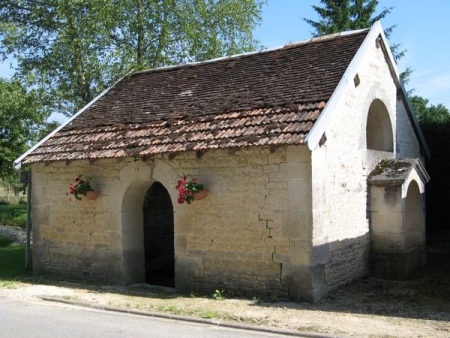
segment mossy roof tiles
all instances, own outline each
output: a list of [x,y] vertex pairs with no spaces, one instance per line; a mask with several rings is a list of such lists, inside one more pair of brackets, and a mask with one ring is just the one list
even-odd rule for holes
[[141,72],[125,77],[65,126],[25,157],[24,163],[84,159],[91,159],[134,156],[139,157],[194,150],[289,144],[302,144],[339,82],[367,34],[367,30],[341,35],[337,35],[286,46],[279,49],[230,57],[199,63],[155,69]]

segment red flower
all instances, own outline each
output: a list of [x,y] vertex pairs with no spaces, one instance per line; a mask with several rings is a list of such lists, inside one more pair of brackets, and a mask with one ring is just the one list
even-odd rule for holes
[[90,179],[85,180],[81,179],[82,175],[80,175],[74,180],[76,181],[71,181],[69,184],[69,192],[65,194],[68,195],[73,195],[69,197],[69,201],[73,201],[73,197],[76,200],[81,200],[83,195],[84,197],[88,191],[92,191],[93,190],[90,184]]
[[179,195],[177,199],[178,203],[182,204],[186,201],[189,205],[194,199],[193,194],[196,192],[202,191],[204,188],[203,184],[202,184],[198,178],[199,177],[194,177],[190,180],[188,180],[186,175],[183,175],[183,178],[177,181],[175,188],[179,191]]

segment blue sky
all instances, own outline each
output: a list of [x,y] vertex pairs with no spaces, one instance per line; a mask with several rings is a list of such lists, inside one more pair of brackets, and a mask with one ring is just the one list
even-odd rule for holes
[[[390,38],[391,42],[401,44],[401,48],[408,50],[406,55],[400,62],[398,67],[401,72],[407,67],[411,67],[413,71],[410,82],[406,89],[415,89],[414,94],[429,99],[430,103],[435,105],[441,103],[450,109],[450,40],[449,36],[450,32],[450,0],[380,0],[378,7],[378,12],[385,7],[394,7],[391,13],[381,21],[384,28],[397,25]],[[268,4],[264,6],[262,23],[255,31],[255,37],[267,48],[280,47],[287,43],[305,40],[311,37],[312,28],[302,18],[318,20],[317,15],[311,6],[320,4],[319,0],[268,0]],[[8,76],[12,73],[7,63],[0,64],[0,76]]]
[[[409,67],[413,70],[410,82],[405,88],[414,90],[413,94],[429,99],[430,103],[436,105],[441,103],[450,109],[450,0],[379,0],[377,14],[385,7],[393,7],[391,13],[381,21],[383,28],[397,25],[390,37],[391,43],[401,44],[401,49],[407,49],[405,57],[398,63],[398,69],[402,71]],[[263,9],[263,22],[255,31],[255,36],[265,47],[272,48],[282,46],[287,43],[305,40],[311,38],[312,27],[303,21],[304,17],[315,21],[319,19],[311,5],[320,5],[320,0],[268,0],[268,4]]]

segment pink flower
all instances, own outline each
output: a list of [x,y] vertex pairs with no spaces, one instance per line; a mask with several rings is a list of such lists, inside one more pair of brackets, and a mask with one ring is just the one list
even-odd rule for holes
[[188,180],[187,176],[183,175],[182,179],[178,180],[175,188],[179,191],[179,195],[177,199],[178,203],[182,204],[186,201],[189,205],[194,199],[193,195],[195,191],[196,192],[202,191],[204,188],[203,184],[200,181],[198,177],[194,177],[190,180]]

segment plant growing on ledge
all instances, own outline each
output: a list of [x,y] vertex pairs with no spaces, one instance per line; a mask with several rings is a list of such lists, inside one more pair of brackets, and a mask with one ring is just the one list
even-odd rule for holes
[[179,195],[177,201],[182,205],[185,201],[189,204],[195,200],[203,199],[206,195],[207,191],[204,186],[200,181],[198,177],[193,177],[189,181],[185,174],[182,179],[178,180],[178,181],[175,187],[179,192]]
[[69,196],[69,201],[73,201],[73,197],[76,200],[82,200],[82,196],[86,196],[87,193],[95,190],[91,187],[90,180],[90,179],[83,180],[81,175],[79,175],[75,180],[75,181],[70,182],[69,187],[69,192],[66,193],[66,196]]

